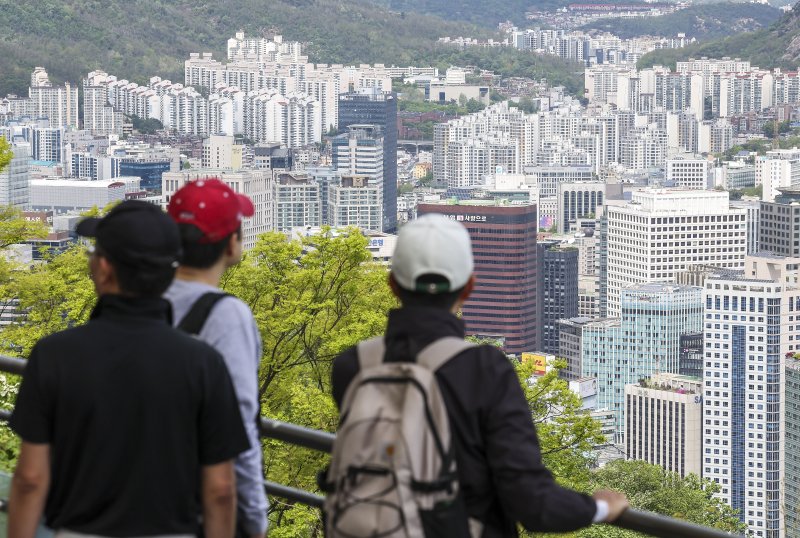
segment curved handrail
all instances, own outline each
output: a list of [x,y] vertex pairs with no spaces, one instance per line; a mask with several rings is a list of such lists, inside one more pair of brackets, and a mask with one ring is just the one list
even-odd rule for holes
[[[610,525],[647,534],[657,538],[730,538],[735,535],[681,520],[649,512],[628,509]],[[330,452],[335,438],[334,434],[272,419],[261,417],[259,424],[261,436],[324,452]],[[322,507],[324,498],[311,492],[267,481],[264,488],[269,494],[318,508]],[[16,374],[23,374],[26,361],[22,359],[0,356],[0,371]],[[0,421],[8,421],[12,411],[0,408]],[[7,501],[0,498],[0,511],[7,510]]]

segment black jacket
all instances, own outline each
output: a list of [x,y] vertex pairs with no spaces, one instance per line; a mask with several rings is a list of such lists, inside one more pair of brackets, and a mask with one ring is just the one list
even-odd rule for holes
[[[480,346],[463,351],[438,370],[436,375],[451,421],[451,428],[457,456],[458,474],[469,516],[480,520],[485,526],[484,537],[516,536],[516,521],[532,531],[568,532],[589,525],[596,511],[596,504],[592,498],[559,486],[542,463],[538,439],[529,408],[512,365],[502,352],[491,346]],[[463,322],[448,312],[435,308],[404,307],[390,313],[386,336],[386,361],[399,361],[412,359],[425,346],[444,336],[465,337]],[[335,400],[339,406],[349,383],[358,371],[358,361],[355,348],[350,348],[335,359],[332,372],[332,389]]]

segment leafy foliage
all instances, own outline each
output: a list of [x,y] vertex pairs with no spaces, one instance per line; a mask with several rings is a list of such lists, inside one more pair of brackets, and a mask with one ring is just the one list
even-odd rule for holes
[[564,0],[417,0],[373,0],[378,4],[387,5],[394,11],[427,13],[453,20],[462,20],[491,27],[508,20],[521,24],[526,23],[525,12],[534,9],[540,11],[553,10],[564,7],[571,2]]
[[[336,237],[325,229],[320,235],[288,242],[282,234],[270,233],[262,236],[243,262],[226,273],[222,287],[242,298],[253,310],[264,342],[261,369],[262,413],[275,418],[333,432],[338,418],[329,385],[330,367],[333,356],[363,339],[383,332],[387,313],[396,304],[386,284],[387,268],[371,262],[366,238],[354,230]],[[554,369],[539,378],[533,378],[533,364],[524,362],[515,365],[538,429],[544,459],[561,483],[587,492],[606,486],[626,492],[635,506],[727,530],[741,529],[730,510],[711,497],[715,486],[692,477],[684,479],[642,462],[617,462],[595,472],[590,472],[590,448],[601,441],[599,425],[580,409],[580,401]],[[4,351],[24,356],[38,338],[86,320],[95,298],[82,247],[77,246],[46,263],[23,270],[9,270],[1,283],[3,297],[18,297],[25,314],[18,323],[1,330]],[[272,480],[315,492],[315,474],[324,466],[327,456],[272,440],[263,441],[266,474]],[[285,538],[317,536],[322,532],[319,511],[273,498],[270,535]],[[18,442],[5,426],[0,426],[0,468],[10,469],[16,458]],[[18,380],[0,375],[0,406],[12,406]],[[594,527],[576,534],[581,538],[633,536],[617,529]]]
[[5,137],[0,137],[0,171],[2,171],[10,162],[13,157],[13,154],[9,144]]
[[[739,520],[735,512],[721,501],[712,496],[719,491],[719,486],[711,481],[703,480],[692,474],[682,478],[678,474],[644,462],[619,460],[610,463],[593,473],[590,484],[592,490],[604,488],[623,492],[628,497],[633,508],[654,512],[729,532],[743,533],[747,528]],[[640,534],[604,526],[595,526],[578,532],[578,538],[624,538],[640,536]]]
[[253,36],[281,33],[285,39],[303,41],[311,60],[330,63],[380,63],[400,65],[476,65],[488,69],[496,69],[504,63],[517,74],[521,70],[545,72],[552,76],[553,67],[566,65],[549,59],[521,61],[513,58],[538,57],[513,51],[504,52],[505,59],[489,63],[486,53],[478,55],[478,61],[471,61],[472,53],[462,58],[459,49],[437,45],[436,40],[443,35],[468,35],[487,38],[491,33],[462,22],[449,22],[433,16],[410,13],[399,14],[364,0],[341,2],[334,0],[275,0],[267,10],[261,0],[218,1],[204,0],[135,0],[128,2],[102,2],[95,0],[40,0],[36,2],[0,1],[0,85],[0,95],[10,92],[26,94],[31,70],[37,65],[45,66],[55,82],[69,80],[75,84],[90,70],[101,68],[113,74],[143,83],[155,75],[178,81],[183,80],[183,63],[190,52],[211,51],[219,58],[225,58],[225,40],[240,29]]
[[[262,236],[243,262],[229,271],[222,286],[245,301],[253,311],[263,339],[260,385],[262,412],[267,416],[326,431],[335,431],[338,415],[330,393],[330,369],[333,358],[340,352],[361,340],[381,333],[385,329],[387,311],[396,304],[386,284],[387,272],[385,267],[373,263],[366,247],[367,239],[355,230],[335,237],[326,229],[320,235],[288,242],[283,234],[269,233]],[[312,491],[316,490],[316,473],[324,467],[327,456],[305,449],[270,440],[265,442],[265,469],[271,480]],[[319,527],[318,513],[276,500],[271,517],[281,536],[299,536]]]
[[752,32],[746,32],[694,45],[681,49],[663,49],[646,54],[638,63],[639,69],[658,64],[674,67],[676,61],[699,57],[717,58],[728,57],[748,60],[754,65],[764,68],[778,67],[791,70],[796,69],[800,54],[800,40],[797,39],[800,34],[800,6],[796,6],[769,27]]
[[540,442],[543,459],[548,468],[552,471],[562,485],[576,489],[585,490],[590,479],[591,455],[592,448],[604,442],[604,438],[600,431],[600,424],[587,413],[581,411],[581,402],[579,397],[570,390],[567,382],[558,377],[558,371],[567,365],[560,359],[549,372],[538,378],[534,377],[534,366],[532,361],[524,361],[515,366],[533,416]]
[[131,121],[133,129],[143,134],[152,134],[163,128],[163,124],[159,120],[155,118],[143,119],[135,115],[128,117]]
[[645,35],[668,37],[674,37],[677,32],[683,32],[690,38],[706,39],[727,36],[733,33],[753,31],[771,24],[780,18],[780,10],[764,4],[724,2],[712,4],[694,5],[664,16],[629,19],[625,18],[614,18],[602,19],[583,26],[582,30],[600,30],[612,33],[624,39]]

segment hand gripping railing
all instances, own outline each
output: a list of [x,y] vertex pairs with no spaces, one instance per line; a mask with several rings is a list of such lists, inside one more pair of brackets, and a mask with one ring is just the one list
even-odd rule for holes
[[[624,529],[640,532],[658,538],[730,538],[734,536],[725,532],[654,513],[628,509],[615,521],[610,524]],[[260,434],[264,437],[323,452],[330,452],[335,438],[334,434],[276,420],[260,417]],[[310,492],[267,481],[264,486],[268,494],[296,502],[320,508],[325,498]],[[0,371],[22,375],[24,370],[25,360],[0,356]],[[7,421],[10,416],[10,411],[0,409],[0,421]],[[0,511],[7,510],[7,501],[0,499]]]

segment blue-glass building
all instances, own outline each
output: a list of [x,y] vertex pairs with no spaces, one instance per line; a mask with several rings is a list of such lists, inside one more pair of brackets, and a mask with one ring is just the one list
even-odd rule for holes
[[383,135],[383,232],[396,232],[397,224],[397,106],[396,94],[392,92],[384,92],[377,88],[365,88],[341,94],[339,98],[338,124],[340,133],[352,125],[375,125],[381,128]]
[[141,188],[153,193],[160,193],[162,186],[162,173],[170,171],[170,161],[164,161],[148,162],[128,161],[122,160],[119,165],[120,176],[133,176],[141,178]]

